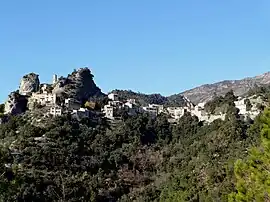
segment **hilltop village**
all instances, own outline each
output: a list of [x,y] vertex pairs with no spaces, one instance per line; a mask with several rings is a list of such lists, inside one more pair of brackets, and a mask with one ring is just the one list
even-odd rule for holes
[[81,108],[81,103],[77,100],[73,98],[66,98],[62,104],[58,98],[57,93],[52,90],[52,86],[58,83],[58,79],[57,75],[53,75],[53,77],[52,84],[44,84],[40,85],[40,88],[37,88],[34,92],[30,93],[27,91],[21,90],[18,92],[22,95],[28,96],[28,108],[29,110],[33,110],[39,108],[45,107],[48,109],[46,114],[45,112],[44,115],[47,116],[49,115],[54,116],[60,116],[64,114],[71,113],[72,115],[76,115],[80,114],[83,117],[89,117],[88,112],[90,111],[85,108]]
[[[40,84],[39,80],[39,76],[33,73],[24,76],[21,81],[19,91],[11,93],[8,100],[5,104],[5,114],[19,114],[25,111],[41,111],[45,117],[54,116],[61,116],[65,114],[69,114],[79,119],[99,116],[103,116],[112,121],[120,120],[125,116],[135,116],[139,114],[149,114],[153,119],[160,114],[166,114],[169,122],[174,123],[178,121],[185,113],[189,113],[194,116],[197,116],[199,120],[208,123],[210,123],[217,119],[225,119],[226,115],[223,111],[212,113],[208,112],[205,108],[206,103],[200,103],[195,105],[184,96],[185,106],[168,106],[152,103],[148,103],[148,105],[140,105],[135,98],[122,99],[117,93],[102,94],[100,90],[95,85],[92,80],[93,76],[88,68],[82,68],[78,70],[74,70],[74,72],[66,78],[53,75],[51,84]],[[234,101],[235,107],[239,109],[239,114],[246,118],[248,117],[254,119],[261,111],[257,106],[264,101],[258,96],[253,96],[246,98],[238,97],[236,101]],[[89,101],[89,96],[82,100],[82,96],[93,91],[96,91],[92,94],[101,96],[106,101],[102,106],[93,101]],[[92,84],[89,86],[81,86],[86,83]],[[75,89],[75,91],[70,91],[70,89]]]
[[[142,113],[146,113],[150,115],[150,116],[154,118],[160,114],[164,114],[168,115],[169,122],[174,123],[178,121],[185,113],[189,113],[193,116],[197,116],[199,120],[208,123],[210,123],[217,119],[225,120],[226,114],[221,112],[217,114],[213,114],[209,113],[205,110],[205,103],[200,103],[197,105],[192,104],[189,100],[187,106],[181,107],[182,106],[174,107],[164,107],[164,105],[152,104],[147,105],[149,106],[140,106],[137,104],[135,99],[129,99],[124,101],[120,101],[117,94],[112,93],[108,95],[109,103],[105,105],[102,111],[107,118],[112,120],[122,118],[118,116],[117,117],[118,111],[125,110],[129,116],[133,116]],[[261,98],[256,96],[252,96],[248,98],[244,98],[238,97],[238,100],[234,102],[236,108],[239,109],[239,115],[241,115],[245,118],[249,118],[253,119],[261,112],[258,108],[258,104],[264,102]],[[246,100],[249,100],[250,106],[248,106]],[[188,100],[187,98],[184,99]]]
[[[93,76],[89,68],[81,68],[72,72],[65,77],[52,74],[51,81],[44,83],[40,83],[39,75],[32,73],[22,76],[18,90],[11,92],[5,104],[0,104],[0,180],[3,185],[0,190],[0,201],[134,201],[180,201],[176,198],[171,200],[171,196],[181,196],[181,201],[223,201],[236,188],[233,183],[235,179],[233,165],[236,159],[242,159],[247,156],[250,149],[259,142],[260,137],[268,139],[265,143],[269,142],[268,136],[259,132],[264,125],[269,124],[270,116],[269,107],[262,113],[263,109],[269,105],[270,95],[270,87],[264,87],[258,86],[246,94],[238,95],[228,86],[225,94],[217,93],[205,101],[193,103],[189,96],[184,96],[180,94],[166,97],[159,94],[146,94],[124,90],[114,90],[107,94],[103,93],[93,80]],[[267,159],[268,154],[259,159]]]

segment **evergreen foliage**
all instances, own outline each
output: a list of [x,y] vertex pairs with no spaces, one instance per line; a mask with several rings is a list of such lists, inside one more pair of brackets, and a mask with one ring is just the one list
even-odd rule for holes
[[224,97],[220,96],[216,97],[212,100],[207,103],[206,102],[205,109],[206,111],[212,114],[227,113],[234,105],[234,101],[238,100],[237,99],[233,92],[234,91],[228,91]]
[[[230,92],[220,101],[215,101],[213,105],[221,103],[226,106],[227,116],[225,120],[217,120],[208,125],[200,122],[198,118],[187,113],[175,125],[169,123],[166,115],[159,115],[155,120],[145,114],[126,118],[119,122],[111,122],[101,117],[99,121],[88,119],[76,120],[69,116],[64,116],[50,119],[42,127],[33,125],[30,119],[23,115],[7,117],[7,121],[0,125],[0,201],[106,201],[110,202],[119,201],[159,201],[163,202],[176,201],[228,201],[228,194],[231,200],[245,201],[256,200],[267,199],[268,195],[263,195],[268,189],[268,169],[270,145],[269,140],[270,114],[269,110],[252,121],[244,121],[239,117],[238,112],[234,105],[235,96]],[[249,148],[259,146],[261,129],[263,138],[262,145],[256,149],[252,149],[247,161],[238,161],[234,168],[234,162],[238,159],[243,159],[247,157]],[[92,104],[89,102],[88,108],[92,108]],[[254,178],[255,181],[247,181]]]
[[4,113],[5,104],[4,106],[4,104],[0,104],[0,114],[3,113]]
[[266,109],[263,115],[260,120],[262,124],[261,135],[261,142],[260,146],[252,148],[249,152],[249,157],[245,160],[237,160],[235,164],[235,174],[237,181],[236,186],[237,192],[230,194],[229,201],[233,202],[236,201],[247,202],[252,201],[261,202],[270,201],[270,109]]

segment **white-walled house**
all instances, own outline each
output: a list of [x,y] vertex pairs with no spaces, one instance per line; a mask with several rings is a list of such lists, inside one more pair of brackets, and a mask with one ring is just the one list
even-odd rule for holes
[[134,108],[134,104],[130,103],[131,102],[126,102],[124,105],[129,108]]
[[75,116],[80,119],[83,118],[89,118],[90,114],[90,111],[88,109],[84,108],[81,108],[77,110],[73,110],[71,114],[73,116]]
[[56,104],[56,94],[46,93],[33,93],[31,97],[30,98],[30,102],[37,103],[43,105],[51,105]]
[[119,101],[108,101],[108,105],[113,106],[119,108],[121,108],[123,105],[123,103]]
[[109,95],[108,93],[108,98],[113,101],[118,101],[119,100],[118,95],[114,93],[110,93]]
[[69,110],[77,110],[81,108],[81,103],[76,100],[77,99],[71,98],[67,98],[69,99],[65,99],[65,105],[68,109]]
[[241,115],[247,114],[247,107],[245,102],[246,98],[239,98],[238,100],[234,102],[235,106],[235,107],[239,109],[239,114],[243,114]]
[[[246,98],[239,98],[235,103],[235,107],[239,109],[239,114],[244,116],[245,118],[250,117],[248,118],[254,119],[261,113],[260,109],[257,108],[258,103],[259,104],[261,104],[266,105],[260,96],[253,95],[255,96],[253,96]],[[248,99],[249,99],[251,105],[251,109],[247,110],[247,106],[245,100]]]
[[180,107],[167,107],[167,111],[170,116],[174,119],[176,120],[181,118],[185,113],[189,111],[188,108]]
[[157,109],[157,113],[159,114],[163,112],[164,112],[164,106],[163,105],[153,104],[149,104],[149,107],[152,108],[156,108]]
[[110,119],[114,119],[114,110],[113,106],[109,105],[105,105],[103,109],[103,111],[105,115],[105,117]]
[[158,115],[158,111],[157,108],[155,108],[147,106],[148,107],[143,107],[142,109],[151,116],[154,117],[156,117]]
[[128,99],[127,102],[128,103],[134,104],[135,105],[136,104],[136,100],[134,99]]
[[63,113],[62,108],[56,105],[52,107],[51,106],[49,113],[50,114],[54,116],[61,116]]
[[202,119],[206,119],[203,117],[207,117],[208,115],[203,108],[202,108],[197,105],[198,106],[195,106],[194,110],[191,110],[191,114],[194,116],[196,116],[200,119],[202,117],[204,118]]

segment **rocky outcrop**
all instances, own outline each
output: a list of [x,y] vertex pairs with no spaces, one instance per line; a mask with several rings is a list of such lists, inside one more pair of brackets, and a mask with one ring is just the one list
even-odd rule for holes
[[26,75],[21,79],[19,93],[22,95],[26,95],[33,92],[37,92],[39,89],[40,82],[39,79],[39,75],[38,75],[34,73],[31,73]]
[[5,108],[4,113],[6,114],[17,115],[25,112],[27,108],[27,100],[26,96],[22,95],[17,92],[13,92],[8,96],[8,100],[5,103]]
[[88,68],[81,68],[77,70],[74,70],[72,74],[68,75],[68,78],[60,77],[58,80],[54,85],[53,93],[55,93],[60,97],[69,97],[77,99],[77,100],[82,102],[90,99],[91,97],[96,96],[100,96],[104,95],[101,91],[96,85],[93,79],[93,76]]
[[250,90],[257,86],[261,86],[270,84],[270,72],[254,77],[250,78],[246,78],[241,80],[229,80],[216,83],[212,84],[203,85],[199,87],[186,91],[180,94],[177,95],[181,96],[183,95],[185,96],[194,103],[197,104],[201,102],[205,102],[210,101],[213,97],[218,96],[224,96],[228,91],[233,90],[236,96],[241,96],[245,94]]

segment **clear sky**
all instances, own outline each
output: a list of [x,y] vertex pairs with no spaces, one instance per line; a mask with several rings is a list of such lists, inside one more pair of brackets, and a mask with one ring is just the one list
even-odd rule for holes
[[253,76],[269,71],[270,59],[270,0],[264,0],[136,0],[46,0],[42,1],[34,0],[1,0],[0,5],[0,68],[1,72],[0,87],[0,102],[5,100],[9,92],[18,88],[20,79],[25,73],[34,72],[39,74],[42,82],[50,81],[53,73],[65,76],[75,68],[89,66],[94,74],[97,85],[105,92],[115,89],[130,89],[136,91],[148,93],[158,92],[165,95],[173,94],[203,84],[226,79],[238,79],[248,76]]

